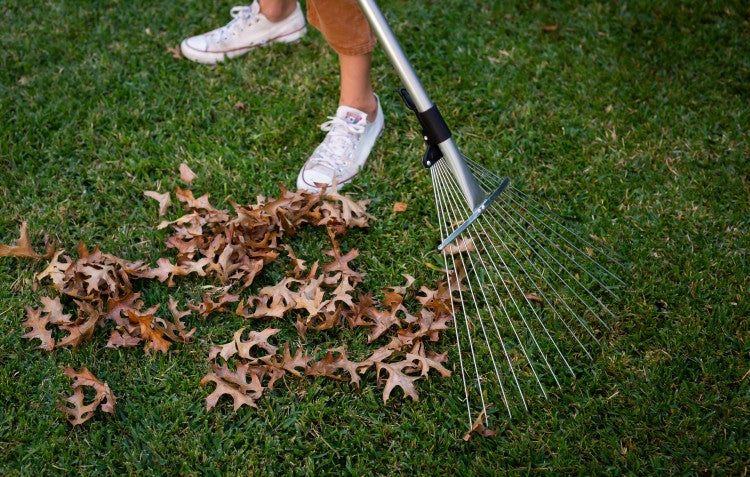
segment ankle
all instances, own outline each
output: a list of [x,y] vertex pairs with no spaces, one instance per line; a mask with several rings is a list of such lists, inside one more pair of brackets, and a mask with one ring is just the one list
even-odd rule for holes
[[367,122],[371,123],[374,122],[377,116],[378,104],[376,97],[370,94],[369,98],[341,98],[339,102],[339,106],[346,106],[357,109],[367,114]]
[[296,9],[296,0],[288,1],[290,0],[259,0],[260,11],[271,23],[279,22],[290,16]]

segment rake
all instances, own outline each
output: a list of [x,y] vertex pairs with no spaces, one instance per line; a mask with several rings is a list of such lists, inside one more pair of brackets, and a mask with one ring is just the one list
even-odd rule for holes
[[587,239],[566,226],[563,220],[544,206],[510,184],[510,179],[496,174],[464,156],[458,149],[442,116],[430,99],[374,0],[357,0],[405,87],[400,93],[406,104],[417,116],[428,148],[421,162],[431,173],[440,231],[443,239],[438,248],[442,253],[453,312],[459,364],[470,428],[477,413],[489,426],[487,410],[493,402],[501,400],[509,417],[521,406],[527,411],[531,405],[529,394],[546,399],[555,388],[562,388],[566,376],[575,377],[600,343],[615,316],[601,297],[618,298],[616,290],[625,283],[601,263],[620,266],[612,250],[595,239]]

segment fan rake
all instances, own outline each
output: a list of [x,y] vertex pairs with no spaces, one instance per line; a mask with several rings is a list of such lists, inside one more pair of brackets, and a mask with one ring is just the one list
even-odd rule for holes
[[444,241],[439,245],[448,279],[460,371],[470,426],[477,412],[487,421],[487,410],[491,403],[500,400],[511,418],[516,408],[529,409],[531,393],[547,398],[553,388],[562,388],[567,376],[574,377],[586,360],[590,361],[615,316],[603,299],[618,299],[617,289],[625,283],[601,263],[619,266],[613,251],[596,240],[583,237],[564,224],[562,219],[510,184],[510,180],[493,173],[460,153],[442,116],[430,100],[374,0],[357,0],[405,86],[400,92],[408,107],[414,111],[421,125],[427,149],[421,163],[431,172],[440,231]]

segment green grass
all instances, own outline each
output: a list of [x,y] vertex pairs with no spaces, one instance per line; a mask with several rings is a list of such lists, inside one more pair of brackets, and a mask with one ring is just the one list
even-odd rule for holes
[[[0,473],[9,474],[62,473],[213,473],[496,474],[507,470],[621,474],[747,473],[750,442],[748,431],[750,187],[750,9],[745,2],[496,2],[445,0],[431,3],[384,0],[381,5],[464,151],[506,175],[588,233],[606,238],[630,262],[629,293],[613,307],[620,318],[587,373],[524,416],[502,423],[497,439],[460,440],[466,424],[459,378],[421,382],[419,403],[394,398],[385,406],[372,376],[357,390],[347,383],[289,380],[252,409],[234,413],[225,402],[209,413],[203,406],[207,391],[198,386],[210,344],[226,342],[243,321],[229,315],[198,321],[197,342],[164,356],[146,356],[141,349],[108,350],[103,332],[74,352],[64,348],[46,355],[22,338],[25,305],[36,305],[45,288],[35,289],[33,276],[44,265],[28,260],[0,259]],[[302,162],[322,136],[315,126],[335,111],[338,63],[320,34],[313,31],[297,45],[276,45],[214,68],[174,59],[165,51],[186,36],[225,23],[230,4],[127,2],[49,2],[32,6],[13,0],[0,6],[0,243],[12,243],[25,219],[38,246],[46,233],[70,251],[79,239],[126,258],[151,260],[166,253],[154,202],[141,196],[145,189],[172,190],[178,164],[186,160],[199,176],[194,189],[211,193],[214,203],[251,202],[257,194],[274,194],[279,181],[291,186]],[[400,82],[379,49],[375,56],[374,76],[387,116],[387,129],[361,178],[347,192],[372,201],[373,227],[348,235],[344,246],[360,248],[359,268],[368,272],[364,285],[373,290],[401,282],[401,272],[431,283],[440,277],[422,263],[435,260],[436,233],[424,224],[436,222],[429,176],[419,165],[422,149],[413,120],[394,93]],[[117,415],[98,417],[73,430],[53,405],[69,392],[69,380],[59,371],[62,365],[86,366],[111,386],[118,398]],[[165,302],[169,292],[186,299],[199,296],[201,283],[182,279],[174,291],[155,284],[145,287],[149,303]],[[295,242],[312,257],[325,236],[322,230],[308,230]],[[410,204],[404,215],[390,212],[395,200]]]

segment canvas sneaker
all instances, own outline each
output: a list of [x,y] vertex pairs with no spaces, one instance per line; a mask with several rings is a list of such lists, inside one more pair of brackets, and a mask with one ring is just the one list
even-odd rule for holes
[[210,32],[185,39],[181,44],[181,50],[184,57],[197,62],[207,64],[212,64],[245,54],[253,48],[267,45],[276,42],[293,42],[301,38],[306,32],[306,22],[299,3],[297,3],[295,11],[285,19],[278,22],[271,22],[261,13],[259,4],[257,0],[248,6],[234,6],[230,12],[233,19],[226,25]]
[[382,110],[379,100],[375,97],[378,103],[376,119],[372,122],[367,122],[367,114],[357,109],[345,106],[339,106],[335,116],[329,117],[329,121],[322,124],[321,129],[328,132],[324,140],[315,150],[305,163],[300,172],[297,179],[297,188],[315,192],[320,190],[319,185],[331,185],[335,182],[338,188],[350,182],[364,165],[375,142],[384,129],[384,119]]

